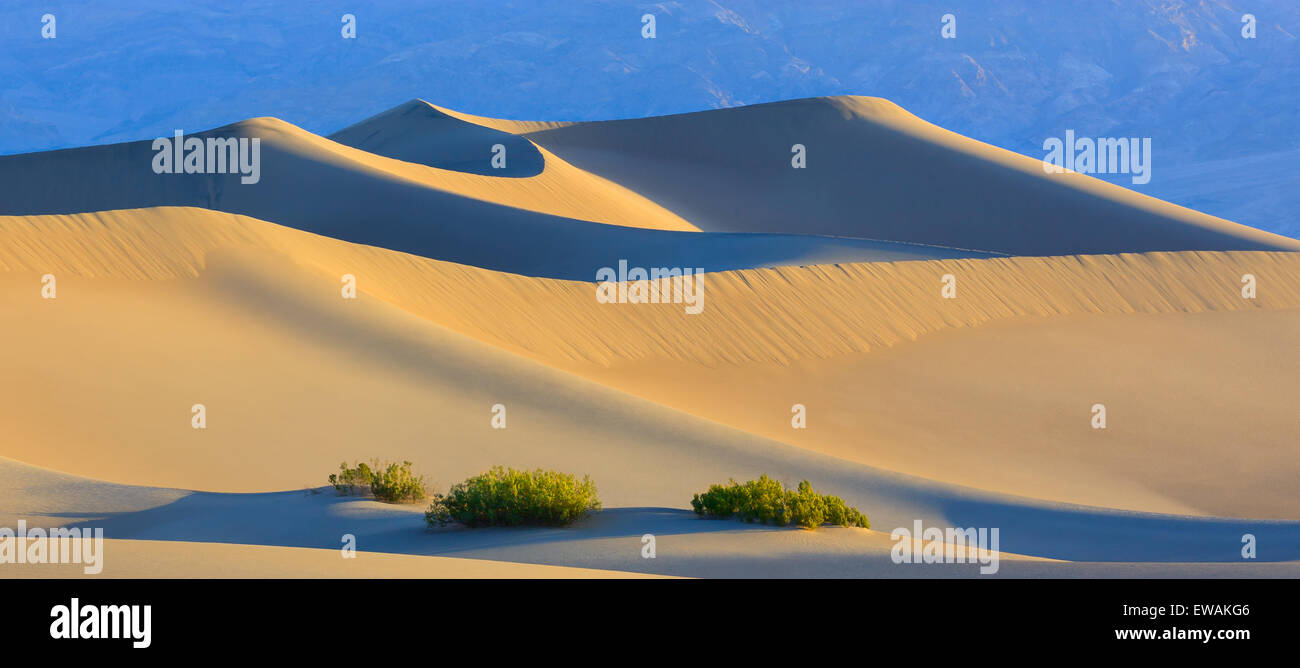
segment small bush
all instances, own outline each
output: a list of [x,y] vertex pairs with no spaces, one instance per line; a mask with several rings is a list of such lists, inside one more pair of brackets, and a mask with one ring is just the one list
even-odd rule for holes
[[428,526],[443,526],[453,521],[472,527],[536,525],[547,526],[563,526],[601,508],[594,483],[586,475],[579,481],[574,475],[542,470],[519,471],[498,467],[454,485],[446,495],[436,494],[425,516]]
[[[373,475],[371,467],[364,462],[358,462],[354,468],[348,468],[346,461],[340,464],[340,472],[336,474],[330,474],[328,478],[329,482],[340,495],[369,494],[370,486]],[[377,466],[378,461],[374,460]]]
[[811,529],[827,524],[855,527],[871,528],[867,517],[838,497],[815,493],[808,481],[802,481],[795,490],[786,489],[782,484],[764,474],[758,479],[741,484],[731,480],[728,486],[713,484],[705,493],[695,495],[691,503],[694,510],[699,516],[723,519],[736,517],[745,521],[782,526],[793,524]]
[[414,475],[411,469],[412,465],[411,461],[405,461],[401,464],[391,463],[382,471],[376,470],[372,476],[371,485],[371,493],[379,500],[391,503],[414,502],[424,500],[427,496],[425,477]]
[[423,500],[427,495],[425,477],[413,475],[411,462],[391,463],[381,467],[377,458],[370,463],[360,462],[350,469],[345,462],[340,464],[340,473],[329,475],[329,482],[340,495],[371,495],[381,501],[392,503],[413,502]]

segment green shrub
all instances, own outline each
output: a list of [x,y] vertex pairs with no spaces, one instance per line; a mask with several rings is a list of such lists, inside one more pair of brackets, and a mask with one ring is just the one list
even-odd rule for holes
[[520,471],[498,467],[454,485],[446,495],[435,495],[425,517],[429,526],[444,526],[453,520],[470,527],[535,525],[548,526],[561,526],[569,524],[590,512],[601,510],[594,483],[586,475],[579,481],[574,475],[542,470]]
[[758,479],[741,484],[732,479],[729,485],[713,485],[704,493],[695,495],[691,503],[695,512],[702,517],[725,519],[735,517],[748,522],[758,521],[762,523],[783,526],[793,524],[811,529],[827,524],[855,527],[871,528],[867,517],[838,497],[815,493],[808,481],[802,481],[795,490],[786,489],[782,484],[764,474]]
[[391,463],[381,471],[377,470],[373,473],[371,483],[371,493],[379,500],[391,503],[414,502],[424,500],[427,496],[425,477],[414,475],[411,469],[412,465],[411,461],[405,461],[401,464]]
[[370,464],[359,462],[350,469],[345,462],[340,464],[340,473],[329,475],[329,482],[339,494],[352,495],[371,495],[381,501],[392,503],[413,502],[423,500],[427,495],[425,477],[413,475],[411,462],[391,463],[381,467],[378,460],[374,459]]
[[[328,478],[330,483],[340,495],[368,494],[373,474],[371,467],[364,462],[358,462],[355,467],[349,468],[344,461],[340,466],[340,474],[330,474]],[[374,460],[377,466],[378,461]]]

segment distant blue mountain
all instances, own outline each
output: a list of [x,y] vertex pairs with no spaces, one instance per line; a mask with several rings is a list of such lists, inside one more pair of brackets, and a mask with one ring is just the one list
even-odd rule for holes
[[[1120,185],[1271,231],[1300,237],[1300,3],[1290,0],[1217,1],[1127,0],[1122,2],[807,0],[797,2],[738,0],[637,3],[584,0],[468,0],[452,2],[320,2],[125,0],[118,2],[4,3],[0,16],[0,154],[132,140],[210,128],[253,116],[273,115],[320,134],[329,133],[414,97],[481,115],[550,120],[589,120],[646,116],[820,95],[855,94],[888,97],[923,118],[959,133],[1040,158],[1043,141],[1072,129],[1081,136],[1133,136],[1153,138],[1152,181],[1142,187],[1117,178]],[[356,16],[357,40],[341,38],[341,16]],[[56,39],[41,39],[43,13],[55,14]],[[942,15],[956,16],[957,38],[940,37]],[[1242,37],[1242,14],[1256,16],[1256,39]],[[655,15],[656,38],[642,38],[642,15]]]

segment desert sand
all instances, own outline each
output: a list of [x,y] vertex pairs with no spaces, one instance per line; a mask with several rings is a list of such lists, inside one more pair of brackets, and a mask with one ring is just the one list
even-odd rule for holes
[[[975,566],[892,564],[889,531],[920,519],[930,526],[1001,526],[1005,577],[1299,576],[1300,540],[1294,398],[1300,388],[1300,243],[1182,208],[1076,174],[1045,175],[1039,163],[941,130],[880,99],[825,98],[651,119],[571,124],[490,120],[414,101],[323,138],[276,119],[254,119],[211,132],[262,137],[262,181],[242,186],[230,175],[153,175],[148,142],[0,157],[0,348],[0,424],[7,426],[0,462],[0,523],[104,527],[112,576],[591,577],[638,573],[680,576],[967,577]],[[590,473],[607,510],[569,529],[425,531],[421,508],[337,496],[321,486],[340,461],[373,457],[411,461],[440,489],[496,464]],[[711,483],[763,474],[840,495],[870,516],[873,529],[792,530],[696,519],[688,501]],[[633,265],[702,267],[705,303],[696,316],[676,304],[600,304],[594,269],[626,259]],[[58,568],[0,566],[0,576],[64,576]],[[343,533],[358,536],[356,569],[336,554]],[[809,146],[808,172],[789,169],[789,143]],[[1259,537],[1259,563],[1240,562],[1241,534]],[[642,534],[659,536],[658,558],[640,558]],[[495,143],[514,158],[503,172],[488,164]],[[491,429],[492,405],[507,406],[508,429]],[[807,429],[791,428],[791,405],[807,407]],[[355,276],[359,298],[340,298],[341,277]],[[206,429],[190,428],[194,403],[207,407]],[[1091,426],[1095,403],[1107,406],[1106,429]],[[57,298],[42,298],[44,275],[57,278]],[[1243,297],[1243,275],[1254,276],[1258,294]],[[942,296],[945,275],[955,280],[955,299]]]

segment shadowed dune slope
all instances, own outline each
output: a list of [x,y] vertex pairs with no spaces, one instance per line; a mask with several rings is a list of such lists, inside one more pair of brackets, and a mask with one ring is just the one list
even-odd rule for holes
[[[887,100],[862,96],[805,99],[642,119],[545,125],[460,116],[508,132],[518,132],[574,165],[636,190],[706,231],[792,232],[896,240],[1025,255],[1044,255],[1191,250],[1300,249],[1300,242],[1170,204],[1081,174],[1044,174],[1041,161],[997,148],[928,124]],[[792,169],[792,145],[806,147],[807,168]],[[1151,172],[1157,179],[1163,166],[1156,145]]]

